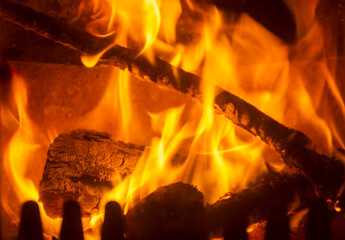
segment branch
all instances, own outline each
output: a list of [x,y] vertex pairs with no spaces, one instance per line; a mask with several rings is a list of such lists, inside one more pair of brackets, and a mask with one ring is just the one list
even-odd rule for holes
[[[320,154],[310,148],[311,144],[311,140],[301,132],[287,127],[276,121],[245,101],[221,88],[216,87],[216,92],[220,94],[216,96],[214,105],[216,112],[223,115],[234,123],[254,135],[259,137],[272,148],[278,152],[284,160],[286,164],[310,180],[314,186],[315,190],[324,197],[335,199],[341,186],[344,181],[344,167],[339,161]],[[0,16],[5,20],[33,31],[46,38],[75,50],[82,54],[94,54],[112,43],[112,38],[100,39],[82,31],[78,31],[62,20],[54,19],[44,14],[36,12],[29,8],[13,3],[6,1],[2,1],[0,11]],[[196,75],[185,71],[157,58],[156,57],[154,66],[143,56],[137,57],[137,52],[130,49],[116,45],[100,59],[100,64],[106,65],[115,66],[121,69],[127,69],[135,75],[145,80],[149,80],[161,86],[171,88],[183,93],[200,102],[203,102],[203,94],[199,88],[202,79]]]

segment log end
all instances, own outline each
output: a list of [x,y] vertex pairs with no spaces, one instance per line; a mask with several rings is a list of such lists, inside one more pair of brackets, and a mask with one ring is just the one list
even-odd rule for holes
[[62,216],[62,208],[65,201],[73,200],[79,202],[81,207],[82,216],[89,216],[92,210],[98,207],[98,203],[100,199],[107,191],[113,187],[114,176],[125,177],[132,172],[144,149],[144,147],[112,140],[110,134],[91,130],[75,130],[70,133],[59,135],[49,147],[45,166],[42,179],[40,183],[39,190],[40,201],[42,202],[47,215],[54,218]]

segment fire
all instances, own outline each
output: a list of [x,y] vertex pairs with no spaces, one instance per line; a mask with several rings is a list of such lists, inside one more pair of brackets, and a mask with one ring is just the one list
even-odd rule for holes
[[[134,46],[138,52],[138,56],[145,53],[152,61],[153,59],[152,52],[148,50],[155,40],[158,33],[160,22],[160,14],[158,5],[154,0],[136,1],[97,0],[95,1],[82,1],[79,10],[78,18],[85,17],[85,13],[91,21],[86,26],[86,30],[98,37],[103,37],[114,36],[114,42],[123,46],[130,46],[133,41],[135,42],[136,46]],[[83,56],[82,61],[86,66],[91,67],[95,65],[99,58],[113,45],[111,45],[100,53],[94,56]]]
[[[217,93],[214,86],[218,86],[241,97],[268,115],[288,126],[303,131],[315,141],[315,146],[320,152],[331,154],[335,147],[344,147],[343,136],[337,131],[338,125],[332,114],[324,110],[323,95],[327,89],[344,118],[345,105],[333,73],[326,63],[323,29],[314,15],[318,0],[301,7],[296,1],[285,1],[293,13],[297,23],[297,43],[292,46],[288,45],[248,15],[242,13],[238,18],[225,16],[214,6],[201,7],[189,0],[183,5],[176,1],[147,0],[143,1],[87,0],[81,2],[77,18],[86,20],[86,30],[98,37],[114,37],[114,43],[94,56],[82,56],[82,61],[86,67],[93,67],[107,50],[117,44],[136,50],[138,55],[144,55],[154,64],[154,56],[158,56],[176,66],[199,75],[206,80],[200,85],[205,101],[200,105],[182,100],[166,107],[141,106],[131,88],[137,80],[127,71],[113,70],[113,76],[103,97],[95,108],[75,126],[79,128],[95,129],[112,133],[113,137],[123,141],[143,144],[147,146],[132,175],[124,179],[115,177],[113,190],[102,199],[101,210],[109,200],[117,200],[124,208],[126,213],[136,202],[161,186],[180,181],[195,185],[204,193],[206,202],[211,203],[229,191],[245,188],[252,181],[266,170],[265,161],[270,163],[274,169],[280,170],[285,167],[277,155],[259,140],[215,113],[213,107]],[[15,103],[14,110],[4,105],[1,110],[1,119],[4,127],[14,132],[6,147],[4,159],[6,173],[20,204],[27,200],[39,200],[37,185],[29,176],[28,171],[40,149],[45,149],[59,133],[54,129],[39,130],[28,114],[25,81],[16,73],[12,80],[13,99]],[[178,40],[177,25],[184,11],[189,11],[198,16],[193,30],[196,36],[190,41]],[[100,210],[84,221],[88,239],[97,239],[104,212]],[[53,220],[46,216],[40,203],[44,227],[47,233],[57,236],[61,219]],[[15,219],[18,215],[10,205],[9,200],[3,194],[3,208]],[[177,166],[171,166],[176,153],[185,157],[185,161]],[[301,55],[316,61],[312,62],[301,60]]]
[[[4,151],[4,166],[6,183],[11,187],[11,191],[3,191],[4,188],[9,188],[2,184],[2,207],[12,219],[12,221],[18,223],[20,205],[27,201],[32,200],[38,202],[39,198],[38,190],[37,186],[34,182],[32,175],[40,174],[36,169],[39,165],[36,158],[39,156],[41,148],[47,147],[50,143],[49,136],[53,132],[48,130],[46,136],[35,126],[30,117],[27,108],[28,104],[26,87],[24,79],[12,69],[13,73],[12,84],[12,95],[15,105],[12,109],[10,102],[7,106],[3,103],[1,107],[1,122],[5,124],[3,126],[7,131],[14,132]],[[54,220],[46,215],[43,209],[43,205],[39,203],[45,233],[53,234],[57,234],[59,230],[60,219]]]

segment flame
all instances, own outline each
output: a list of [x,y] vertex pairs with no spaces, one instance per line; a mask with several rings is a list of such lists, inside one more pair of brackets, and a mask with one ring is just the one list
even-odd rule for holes
[[[32,121],[28,113],[27,107],[28,107],[26,86],[23,78],[12,69],[13,73],[12,86],[12,94],[15,105],[13,111],[9,106],[2,103],[1,110],[1,121],[7,123],[3,128],[11,131],[14,127],[14,132],[4,152],[4,169],[6,174],[5,178],[11,186],[11,190],[15,193],[15,197],[11,196],[7,191],[2,196],[2,206],[14,222],[19,222],[18,214],[15,202],[22,204],[26,201],[32,200],[38,202],[39,196],[37,186],[32,179],[28,175],[29,171],[33,171],[33,164],[37,168],[35,160],[38,155],[38,150],[44,146],[48,146],[50,139],[56,137],[53,130],[47,130],[47,136],[40,136],[42,134]],[[43,206],[40,202],[39,205],[45,233],[58,234],[61,219],[54,220],[48,217],[43,210]]]
[[[162,94],[175,94],[167,91],[160,95],[145,89],[149,99],[147,105],[132,88],[140,82],[127,71],[114,70],[103,97],[95,109],[89,112],[76,126],[80,128],[94,129],[111,133],[115,139],[147,145],[133,173],[125,179],[114,175],[114,189],[102,199],[101,210],[83,221],[87,240],[99,238],[105,204],[111,199],[123,205],[125,213],[139,200],[161,186],[180,181],[196,185],[203,193],[207,203],[212,203],[227,192],[244,188],[258,176],[266,171],[265,161],[278,171],[284,169],[284,164],[278,156],[258,139],[253,137],[221,116],[215,115],[213,108],[217,85],[239,96],[279,122],[302,131],[312,138],[318,151],[329,155],[336,147],[345,147],[337,118],[330,112],[331,106],[339,109],[340,114],[345,120],[345,105],[333,71],[326,56],[327,51],[325,31],[315,15],[318,0],[303,3],[293,0],[285,0],[297,22],[297,43],[288,45],[251,17],[244,13],[239,16],[225,16],[214,6],[200,6],[190,1],[184,1],[184,6],[178,1],[147,0],[143,1],[83,0],[80,5],[77,18],[86,22],[86,30],[95,36],[114,39],[113,43],[93,56],[82,56],[83,65],[93,67],[108,49],[117,44],[136,50],[137,54],[146,56],[154,65],[154,56],[158,56],[174,65],[202,76],[201,90],[204,96],[202,105],[179,99],[176,103],[163,104]],[[32,156],[37,155],[38,149],[46,148],[59,133],[53,129],[40,130],[31,120],[27,110],[27,96],[24,81],[17,73],[12,81],[15,110],[3,106],[1,112],[2,125],[14,132],[6,148],[4,159],[6,172],[20,204],[28,199],[38,201],[37,183],[28,177],[27,168],[33,163]],[[194,21],[191,41],[178,40],[178,24],[186,10]],[[46,216],[40,204],[45,230],[56,235],[60,220],[54,221]],[[13,216],[17,216],[6,199],[3,207]],[[335,105],[325,103],[326,94]],[[173,164],[177,158],[184,160]]]
[[[261,173],[265,172],[265,160],[270,162],[272,168],[281,171],[284,167],[282,161],[257,139],[252,137],[223,118],[214,114],[213,108],[216,92],[214,86],[219,86],[241,97],[275,119],[290,127],[301,130],[314,139],[318,151],[329,154],[333,151],[335,145],[344,146],[342,138],[336,130],[336,123],[331,115],[324,114],[322,110],[322,99],[325,87],[329,88],[337,106],[345,117],[343,99],[333,75],[324,59],[312,63],[300,60],[302,54],[305,59],[318,59],[325,54],[324,35],[322,27],[315,16],[315,11],[318,1],[302,4],[297,1],[285,1],[295,17],[297,24],[297,43],[291,47],[245,13],[226,21],[216,7],[211,6],[203,8],[189,1],[185,1],[186,7],[181,6],[177,1],[144,2],[152,15],[143,18],[142,24],[137,24],[147,33],[141,35],[142,31],[137,31],[139,38],[132,37],[132,28],[119,18],[115,18],[118,25],[124,26],[122,33],[135,41],[141,47],[139,54],[145,54],[153,64],[152,55],[159,56],[174,65],[202,76],[204,80],[201,85],[204,101],[202,106],[184,104],[153,113],[148,110],[145,116],[150,119],[152,134],[147,147],[132,175],[124,180],[116,179],[115,187],[109,195],[103,199],[103,205],[110,200],[116,200],[124,206],[126,212],[139,199],[143,198],[158,187],[177,181],[184,181],[197,186],[204,194],[207,202],[212,202],[231,189],[244,188]],[[176,26],[186,8],[194,14],[200,16],[194,25],[197,36],[190,44],[177,41]],[[172,167],[170,163],[177,152],[186,152],[185,161],[179,167]],[[128,131],[133,122],[128,119],[122,121],[122,132]],[[136,112],[122,106],[121,114],[130,115]],[[130,87],[123,97],[115,93],[118,102],[130,95]],[[132,19],[130,12],[126,11],[126,19]],[[127,101],[126,106],[135,106],[134,102]],[[310,64],[314,64],[315,68],[310,69]],[[122,45],[131,47],[124,41]],[[129,140],[134,138],[127,134]],[[311,83],[311,79],[318,83]],[[141,128],[138,124],[134,128]]]
[[104,37],[114,36],[114,42],[98,53],[92,56],[83,56],[82,61],[87,67],[92,67],[97,63],[101,56],[115,44],[119,44],[127,47],[134,40],[139,47],[135,47],[139,55],[145,54],[150,59],[153,61],[153,52],[148,50],[155,40],[158,34],[161,18],[158,4],[155,0],[133,1],[105,0],[99,0],[91,1],[83,0],[80,5],[76,19],[87,18],[90,20],[86,25],[86,30],[90,33],[96,36],[106,38]]

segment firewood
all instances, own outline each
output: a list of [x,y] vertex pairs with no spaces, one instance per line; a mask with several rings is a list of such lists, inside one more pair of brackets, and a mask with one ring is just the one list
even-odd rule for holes
[[[340,188],[344,181],[344,165],[339,161],[318,153],[312,148],[312,141],[303,133],[285,126],[276,121],[245,101],[221,88],[216,87],[216,96],[214,105],[216,112],[223,115],[237,125],[258,137],[279,153],[290,168],[303,175],[313,183],[315,189],[319,194],[328,199],[336,199]],[[121,69],[127,69],[142,80],[149,80],[159,85],[174,89],[187,95],[198,101],[203,102],[204,95],[199,88],[202,79],[198,76],[173,66],[159,58],[155,58],[155,63],[151,64],[144,56],[139,56],[137,51],[115,45],[101,58],[99,64],[115,66]],[[36,12],[26,7],[6,1],[2,1],[0,9],[0,15],[3,19],[33,31],[44,37],[77,51],[84,55],[93,54],[109,45],[113,40],[108,38],[102,39],[92,36],[85,32],[76,30],[62,20],[54,19],[44,14]]]
[[[132,173],[136,165],[144,150],[144,146],[140,146],[119,141],[114,141],[108,133],[86,130],[75,130],[68,134],[62,134],[58,136],[50,146],[48,150],[47,159],[39,189],[39,193],[40,199],[48,216],[54,217],[61,217],[63,202],[70,200],[77,200],[80,204],[83,216],[89,216],[93,208],[97,208],[100,200],[105,192],[113,187],[113,180],[116,175],[123,178]],[[184,160],[181,156],[175,155],[172,160],[174,164]]]
[[229,193],[215,203],[205,206],[202,194],[194,187],[188,184],[180,183],[176,183],[166,186],[161,187],[140,201],[131,209],[130,209],[125,217],[127,225],[126,234],[131,240],[142,239],[161,239],[167,236],[172,237],[168,239],[182,239],[184,235],[190,237],[185,239],[202,239],[206,236],[219,237],[224,236],[224,230],[237,226],[242,222],[244,227],[253,223],[269,219],[272,207],[281,206],[282,209],[287,208],[288,204],[296,201],[296,193],[299,197],[300,207],[303,208],[309,205],[316,195],[311,186],[304,178],[299,175],[290,176],[275,174],[268,174],[262,178],[256,183],[249,187],[236,193]]
[[224,228],[232,221],[238,221],[235,219],[241,219],[247,222],[248,225],[261,221],[266,220],[270,217],[270,209],[274,206],[282,206],[282,208],[286,208],[290,203],[299,201],[299,208],[302,209],[308,207],[316,195],[311,184],[303,177],[297,174],[290,175],[270,173],[264,176],[251,186],[238,192],[230,192],[213,204],[206,206],[205,213],[206,224],[208,227],[208,231],[218,238],[221,235]]
[[129,210],[126,216],[127,229],[126,231],[128,239],[133,240],[152,240],[165,239],[170,240],[180,239],[184,240],[191,239],[207,239],[204,225],[204,201],[203,194],[194,187],[190,185],[179,182],[158,189],[137,203],[133,208]]
[[62,134],[58,136],[50,146],[48,152],[42,179],[39,186],[40,194],[40,201],[42,202],[47,214],[52,217],[60,217],[62,212],[62,205],[64,201],[74,199],[79,201],[83,215],[90,214],[91,210],[97,206],[103,191],[107,188],[111,188],[113,176],[117,173],[124,177],[133,171],[137,162],[141,155],[144,147],[113,141],[107,133],[85,130],[76,130],[68,134]]

